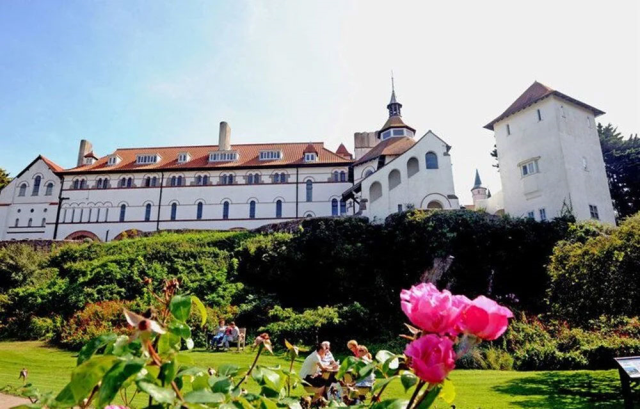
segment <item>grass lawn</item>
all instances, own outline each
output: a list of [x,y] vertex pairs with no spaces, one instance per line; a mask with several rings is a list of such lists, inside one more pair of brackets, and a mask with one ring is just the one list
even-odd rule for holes
[[[617,371],[557,371],[535,372],[457,370],[451,376],[458,392],[455,401],[456,409],[557,408],[569,409],[598,408],[623,408]],[[0,347],[0,387],[7,385],[18,385],[18,373],[25,366],[29,371],[29,381],[44,391],[50,390],[59,391],[68,382],[71,370],[75,365],[75,353],[48,347],[40,342],[1,342]],[[250,353],[212,353],[200,350],[189,352],[198,366],[205,367],[215,367],[222,363],[232,363],[248,369],[254,355]],[[282,365],[286,363],[284,359],[266,354],[260,361],[263,365]],[[399,397],[404,394],[399,382],[390,385],[384,397]],[[249,390],[257,390],[256,386],[251,379],[248,385]],[[438,407],[441,409],[449,407],[441,401]]]

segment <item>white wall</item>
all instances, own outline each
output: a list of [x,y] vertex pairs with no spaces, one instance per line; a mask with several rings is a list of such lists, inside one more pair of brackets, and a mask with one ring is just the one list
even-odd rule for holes
[[[560,216],[565,204],[573,208],[573,212],[578,220],[589,219],[589,204],[598,205],[600,220],[611,223],[615,221],[600,147],[592,113],[558,98],[549,97],[499,122],[494,125],[505,211],[516,217],[527,216],[528,212],[533,211],[536,219],[540,221],[540,209],[546,209],[547,219]],[[539,173],[526,176],[522,176],[519,165],[525,161],[538,158]],[[586,157],[590,169],[586,172],[582,167],[582,156]],[[538,120],[537,109],[541,112],[542,120]],[[512,134],[507,135],[507,123]]]
[[[444,209],[458,209],[459,205],[454,189],[451,157],[447,152],[447,144],[429,130],[416,144],[403,154],[388,162],[385,166],[366,178],[362,180],[362,198],[367,199],[367,208],[362,214],[376,221],[382,221],[389,215],[398,211],[398,205],[402,205],[402,209],[406,210],[408,205],[412,205],[416,208],[427,208],[428,204],[433,201],[440,203]],[[426,161],[425,156],[427,152],[435,152],[438,157],[438,169],[426,169]],[[382,197],[376,200],[370,198],[371,186],[375,183],[379,183],[382,187]],[[418,172],[409,177],[407,164],[412,157],[418,160]],[[395,170],[400,171],[400,184],[393,189],[390,184],[389,175]],[[367,167],[363,164],[361,170]]]
[[[60,187],[60,180],[40,158],[0,192],[0,240],[49,239],[53,237],[53,233]],[[34,182],[37,176],[41,177],[40,187],[37,195],[33,195]],[[20,196],[20,187],[24,184],[28,185],[24,196]],[[53,183],[53,188],[50,195],[46,195],[48,183]],[[28,225],[31,218],[31,226]],[[18,222],[16,227],[16,219]]]

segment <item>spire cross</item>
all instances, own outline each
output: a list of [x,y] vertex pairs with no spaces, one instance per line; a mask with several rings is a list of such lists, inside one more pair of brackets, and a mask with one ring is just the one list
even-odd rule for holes
[[395,92],[394,79],[393,71],[391,71],[391,76],[392,88],[392,92]]

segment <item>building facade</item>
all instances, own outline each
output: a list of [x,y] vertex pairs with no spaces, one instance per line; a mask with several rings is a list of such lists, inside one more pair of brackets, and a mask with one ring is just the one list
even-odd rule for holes
[[494,199],[474,193],[474,204],[476,208],[483,208],[492,213],[503,211],[513,216],[534,218],[538,220],[545,220],[571,213],[579,220],[595,219],[608,223],[615,223],[615,215],[610,194],[595,118],[604,112],[535,81],[503,114],[484,127],[494,131],[495,136],[502,190]]

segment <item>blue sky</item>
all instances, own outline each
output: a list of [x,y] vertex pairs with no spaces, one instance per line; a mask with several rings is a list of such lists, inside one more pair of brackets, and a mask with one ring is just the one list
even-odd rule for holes
[[466,204],[476,167],[490,188],[499,190],[499,176],[491,166],[492,133],[481,127],[504,110],[534,79],[608,112],[599,120],[616,124],[624,134],[639,132],[639,11],[636,2],[538,1],[529,5],[508,1],[465,2],[287,1],[62,1],[0,1],[0,166],[15,175],[39,153],[66,167],[73,167],[80,138],[90,139],[98,155],[105,155],[119,147],[216,144],[218,123],[225,119],[232,127],[232,143],[283,141],[323,141],[332,150],[342,141],[352,150],[354,132],[376,130],[384,123],[390,90],[389,73],[394,69],[399,100],[404,104],[403,119],[423,134],[430,129],[451,144],[457,193]]

